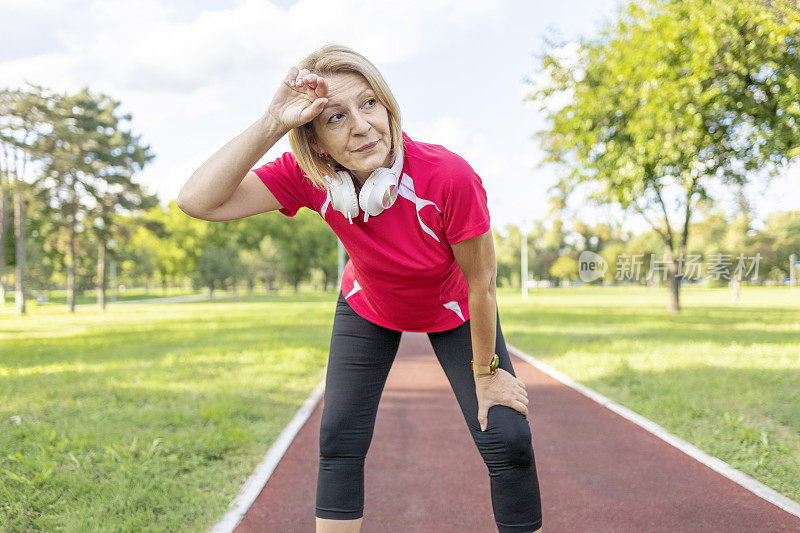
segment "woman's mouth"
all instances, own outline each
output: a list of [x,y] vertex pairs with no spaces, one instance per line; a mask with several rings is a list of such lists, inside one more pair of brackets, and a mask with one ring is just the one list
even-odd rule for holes
[[378,142],[377,140],[373,142],[363,146],[355,151],[358,152],[367,152],[373,149],[374,149]]

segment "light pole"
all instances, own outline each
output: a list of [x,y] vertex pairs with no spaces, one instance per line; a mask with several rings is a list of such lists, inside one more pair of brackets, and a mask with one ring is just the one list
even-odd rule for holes
[[[115,259],[110,260],[110,268],[111,300],[112,303],[116,302],[117,298],[117,265]],[[116,241],[112,239],[108,244],[108,248],[113,252],[116,247]]]
[[528,264],[527,241],[527,222],[524,218],[520,229],[521,239],[521,281],[522,301],[527,303],[528,293]]
[[110,271],[111,277],[111,302],[116,302],[117,296],[116,268],[116,261],[112,259],[110,267],[111,273]]
[[343,273],[345,262],[345,250],[343,245],[341,241],[337,238],[338,254],[338,270],[337,289],[341,290],[341,281]]

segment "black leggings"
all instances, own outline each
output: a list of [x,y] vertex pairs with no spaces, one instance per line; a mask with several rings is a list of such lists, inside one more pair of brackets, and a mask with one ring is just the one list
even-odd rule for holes
[[[390,368],[396,355],[402,332],[377,325],[356,314],[340,292],[334,320],[327,371],[319,441],[320,455],[316,497],[316,516],[320,518],[346,520],[362,517],[364,504],[364,462],[372,437],[378,405]],[[472,346],[468,320],[458,327],[445,331],[428,333],[434,352],[454,391],[473,438],[489,470],[491,498],[495,521],[500,532],[531,532],[541,528],[542,516],[539,487],[528,419],[518,411],[505,405],[493,405],[489,411],[486,431],[481,431],[477,416],[477,401],[473,372],[470,365]],[[498,312],[496,339],[496,350],[501,368],[515,376],[502,334]]]

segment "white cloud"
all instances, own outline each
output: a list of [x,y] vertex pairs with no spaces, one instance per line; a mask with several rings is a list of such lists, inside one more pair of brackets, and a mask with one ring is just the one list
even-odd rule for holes
[[[13,56],[7,48],[2,56],[12,58],[0,62],[0,86],[19,87],[27,80],[60,91],[76,91],[87,85],[95,92],[104,92],[123,102],[122,111],[133,114],[133,130],[144,133],[142,142],[150,145],[157,158],[137,177],[166,202],[175,197],[186,178],[211,154],[253,122],[264,111],[285,72],[307,54],[325,43],[335,42],[354,47],[379,66],[412,59],[458,32],[469,32],[494,16],[498,7],[492,0],[421,0],[378,2],[338,1],[334,7],[322,0],[300,0],[287,10],[260,0],[244,0],[228,9],[205,11],[189,19],[158,0],[49,2],[0,0],[0,11],[15,15],[6,19],[6,29],[18,28],[19,46]],[[264,156],[269,161],[290,147],[285,138]],[[39,35],[52,41],[45,52],[31,54]]]
[[174,13],[156,0],[122,1],[99,1],[73,4],[77,9],[68,10],[59,3],[58,19],[45,16],[48,11],[35,1],[32,5],[4,2],[14,9],[21,8],[20,16],[30,22],[37,20],[41,32],[54,34],[63,47],[61,51],[4,61],[0,65],[0,84],[16,86],[26,79],[39,83],[76,89],[89,81],[115,93],[135,91],[193,92],[199,88],[233,79],[246,79],[255,70],[284,72],[304,55],[327,42],[339,42],[356,48],[376,62],[385,63],[410,59],[443,39],[447,28],[469,27],[487,19],[495,10],[495,4],[489,0],[414,0],[366,3],[355,0],[338,1],[334,9],[324,0],[300,0],[287,11],[261,0],[247,0],[229,10],[205,11],[189,22],[173,21]]
[[[549,23],[589,30],[589,24],[610,2],[552,3],[476,0],[336,1],[300,0],[287,9],[263,0],[228,0],[227,7],[205,10],[191,2],[73,0],[56,2],[45,0],[0,0],[0,30],[5,38],[0,54],[0,86],[19,87],[26,80],[60,91],[75,91],[87,85],[93,92],[105,92],[123,103],[121,111],[133,114],[132,128],[158,157],[137,178],[166,203],[175,198],[184,181],[209,156],[255,121],[268,105],[286,70],[319,46],[332,42],[350,45],[375,63],[390,83],[403,108],[404,128],[414,139],[441,144],[464,157],[482,177],[489,197],[493,220],[498,225],[547,215],[546,188],[555,181],[552,168],[531,169],[542,156],[528,136],[540,126],[542,116],[520,100],[529,88],[519,82],[537,42],[536,33]],[[793,203],[797,197],[797,177],[781,188],[767,190],[774,203]],[[268,162],[290,148],[285,137],[261,159]],[[574,59],[578,41],[573,38],[557,52],[566,60]],[[565,96],[549,103],[556,107],[564,104]],[[208,6],[215,0],[197,0]]]
[[548,170],[532,168],[536,162],[534,153],[507,147],[505,151],[497,149],[497,145],[481,132],[476,131],[474,126],[458,117],[450,116],[442,116],[429,123],[410,123],[407,128],[414,140],[439,144],[463,157],[473,168],[481,178],[487,193],[493,225],[500,227],[506,224],[520,224],[523,218],[530,220],[546,217],[548,208],[546,194],[547,187],[555,180]]
[[[571,88],[566,90],[552,93],[549,97],[540,101],[526,100],[525,106],[536,109],[543,108],[552,113],[556,112],[572,101],[574,92]],[[550,53],[559,64],[566,68],[575,65],[578,60],[579,42],[573,41],[551,50]],[[541,71],[529,76],[531,84],[522,85],[520,93],[521,99],[531,96],[535,91],[553,88],[552,78],[545,72]],[[575,76],[577,80],[583,79],[583,70],[576,70]]]

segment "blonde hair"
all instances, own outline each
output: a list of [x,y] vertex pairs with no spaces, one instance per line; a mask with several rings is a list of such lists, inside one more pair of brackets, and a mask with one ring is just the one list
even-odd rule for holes
[[[297,65],[298,69],[307,69],[312,73],[323,77],[343,73],[352,73],[362,75],[382,105],[387,109],[388,113],[391,142],[390,159],[394,160],[398,148],[403,142],[399,107],[391,91],[377,68],[362,55],[345,46],[333,44],[329,44],[310,54]],[[314,135],[311,121],[290,130],[288,136],[291,148],[299,165],[315,187],[319,189],[325,189],[325,175],[334,176],[336,171],[330,159],[326,160],[310,146],[308,135]]]

